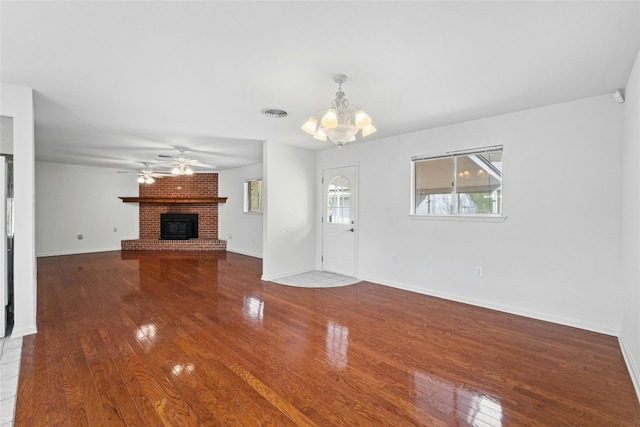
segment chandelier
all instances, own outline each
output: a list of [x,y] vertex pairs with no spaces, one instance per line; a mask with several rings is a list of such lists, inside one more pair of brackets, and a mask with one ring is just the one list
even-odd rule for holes
[[371,117],[361,109],[354,105],[350,104],[341,88],[342,83],[346,81],[347,75],[339,74],[333,77],[334,81],[339,84],[338,91],[329,109],[321,111],[322,117],[319,122],[318,116],[312,116],[302,125],[302,130],[311,135],[315,138],[323,141],[330,140],[340,148],[348,142],[356,140],[356,136],[360,130],[362,138],[369,136],[377,130],[373,125]]

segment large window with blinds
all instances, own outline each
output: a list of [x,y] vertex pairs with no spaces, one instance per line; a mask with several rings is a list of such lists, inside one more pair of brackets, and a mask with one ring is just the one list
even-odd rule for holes
[[503,151],[502,146],[497,146],[473,150],[454,152],[430,156],[416,156],[412,158],[413,193],[412,202],[412,214],[417,215],[502,215],[502,186],[503,180],[502,169],[503,165],[502,158]]

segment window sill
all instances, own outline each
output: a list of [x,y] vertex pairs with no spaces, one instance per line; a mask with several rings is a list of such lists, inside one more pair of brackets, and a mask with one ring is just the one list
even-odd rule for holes
[[502,223],[507,219],[507,216],[497,215],[423,215],[409,214],[409,218],[418,220],[441,221],[468,222]]

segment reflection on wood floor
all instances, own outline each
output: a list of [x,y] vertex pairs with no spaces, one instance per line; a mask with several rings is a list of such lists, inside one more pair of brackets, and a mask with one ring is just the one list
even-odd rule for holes
[[344,287],[315,289],[290,287],[261,281],[261,260],[231,253],[188,254],[107,252],[38,259],[38,334],[24,337],[15,426],[71,425],[187,426],[202,425],[304,425],[547,426],[570,425],[594,426],[633,425],[640,423],[640,408],[616,338],[430,297],[365,282]]

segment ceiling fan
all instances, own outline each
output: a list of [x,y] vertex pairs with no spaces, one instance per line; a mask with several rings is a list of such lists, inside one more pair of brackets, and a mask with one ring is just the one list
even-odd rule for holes
[[170,174],[154,172],[153,170],[149,168],[150,164],[149,162],[141,162],[145,168],[137,172],[125,171],[118,171],[118,173],[137,173],[138,175],[137,181],[141,184],[151,184],[155,182],[155,178],[159,178],[165,176],[171,176]]
[[185,157],[184,153],[188,150],[183,147],[175,147],[179,152],[179,156],[173,156],[161,154],[156,155],[158,158],[167,159],[173,159],[173,162],[171,162],[174,166],[171,170],[171,175],[192,175],[194,172],[193,168],[214,169],[217,167],[213,165],[207,165],[200,162],[196,160]]

